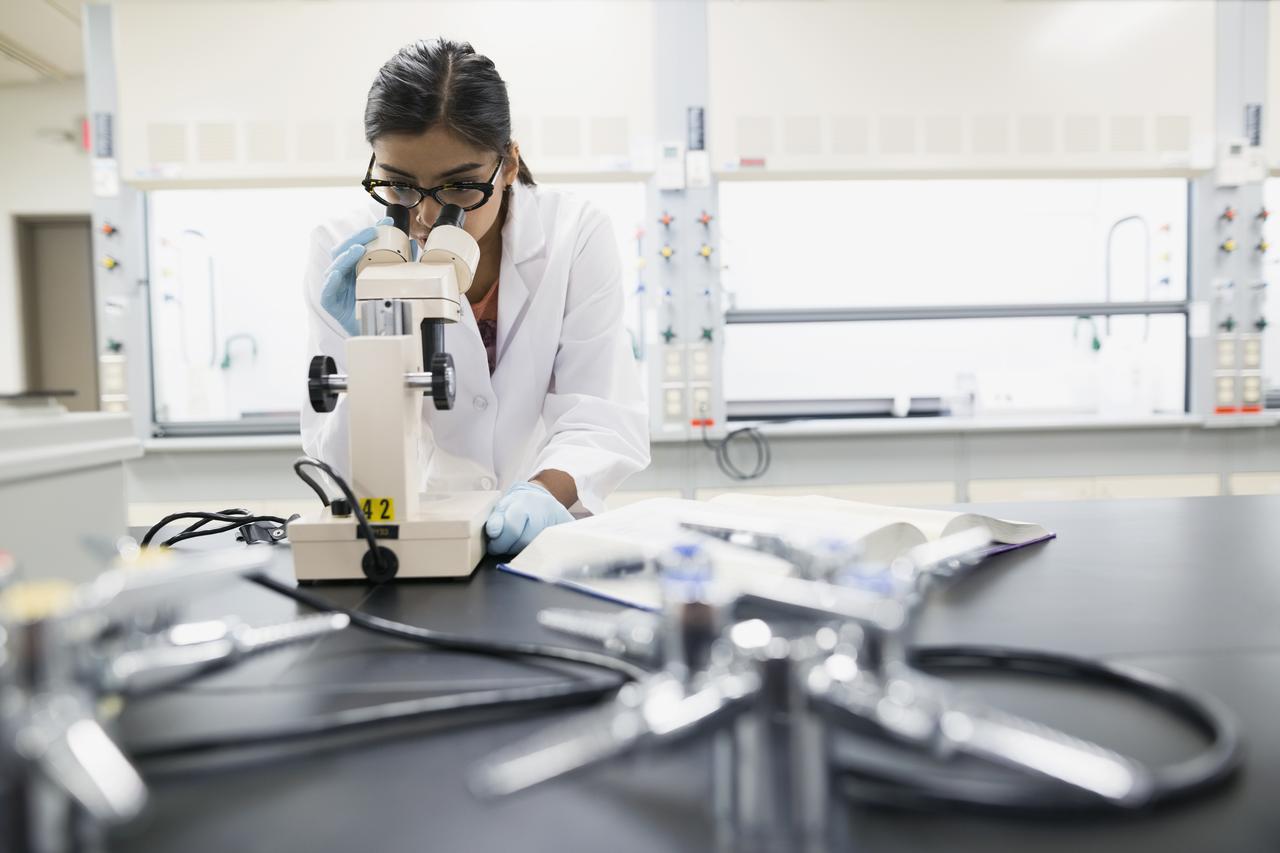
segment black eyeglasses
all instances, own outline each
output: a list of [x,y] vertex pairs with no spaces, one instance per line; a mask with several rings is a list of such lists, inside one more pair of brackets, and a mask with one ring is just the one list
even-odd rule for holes
[[456,205],[465,211],[471,211],[484,205],[494,193],[496,178],[505,158],[501,156],[489,179],[484,182],[466,181],[446,183],[432,188],[422,188],[402,181],[377,179],[372,178],[372,170],[377,154],[371,156],[366,175],[360,184],[377,200],[385,205],[395,204],[408,208],[416,207],[425,197],[431,197],[442,206],[448,204]]

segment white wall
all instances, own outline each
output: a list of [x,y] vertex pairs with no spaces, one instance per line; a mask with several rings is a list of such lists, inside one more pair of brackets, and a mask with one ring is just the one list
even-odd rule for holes
[[[714,167],[732,172],[958,172],[1134,170],[1184,170],[1209,167],[1213,140],[1214,5],[1204,0],[1039,0],[1030,3],[1001,0],[861,0],[855,3],[814,0],[764,0],[709,3],[710,139]],[[740,157],[758,163],[740,169]]]
[[[769,173],[955,173],[1101,171],[1186,172],[1211,165],[1213,132],[1214,4],[1209,0],[1042,0],[1030,4],[995,0],[858,0],[761,0],[750,2],[709,3],[710,142],[715,168],[739,175]],[[410,37],[440,34],[467,38],[494,60],[510,85],[515,136],[541,176],[643,171],[652,164],[653,126],[652,13],[650,0],[585,3],[574,0],[424,0],[405,2],[192,0],[176,4],[115,0],[123,177],[149,185],[262,181],[335,182],[362,168],[368,152],[360,131],[360,109],[375,69]],[[740,158],[767,160],[767,168],[740,168]]]
[[653,148],[652,10],[648,0],[615,0],[591,4],[576,0],[418,0],[412,3],[375,0],[325,2],[217,0],[165,3],[116,0],[113,7],[119,91],[122,177],[149,186],[238,182],[345,183],[364,170],[369,153],[360,124],[366,95],[378,68],[406,42],[435,35],[467,40],[493,61],[509,87],[514,135],[538,179],[567,175],[642,171],[651,165]]
[[[25,386],[22,331],[14,221],[17,216],[37,214],[89,214],[91,201],[88,154],[81,149],[79,128],[86,109],[83,79],[62,82],[0,87],[0,204],[0,392],[22,390]],[[62,132],[74,132],[74,141],[66,141],[58,136]]]

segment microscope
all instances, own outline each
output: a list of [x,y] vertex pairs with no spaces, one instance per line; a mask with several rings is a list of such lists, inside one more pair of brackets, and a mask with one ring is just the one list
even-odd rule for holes
[[[333,358],[319,355],[312,358],[308,381],[310,403],[316,412],[333,412],[341,392],[348,396],[351,488],[360,506],[339,498],[321,512],[303,516],[288,525],[298,581],[351,579],[384,582],[392,578],[461,577],[470,575],[484,554],[483,525],[500,493],[493,491],[423,494],[418,490],[423,468],[420,450],[424,398],[439,410],[452,409],[457,387],[452,357],[444,349],[443,325],[460,321],[462,298],[471,285],[480,254],[477,243],[462,227],[466,213],[454,205],[444,205],[417,260],[412,259],[407,207],[387,205],[393,225],[382,225],[357,267],[356,308],[361,333],[346,340],[347,374],[338,373]],[[375,553],[355,514],[359,509],[379,544]]]

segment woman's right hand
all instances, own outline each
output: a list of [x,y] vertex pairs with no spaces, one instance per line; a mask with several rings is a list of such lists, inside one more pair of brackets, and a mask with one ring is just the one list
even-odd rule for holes
[[332,261],[325,272],[325,280],[321,295],[321,305],[351,336],[358,334],[358,325],[355,315],[355,302],[356,266],[366,250],[366,245],[376,239],[376,226],[393,224],[391,217],[384,217],[371,226],[346,239],[331,251]]

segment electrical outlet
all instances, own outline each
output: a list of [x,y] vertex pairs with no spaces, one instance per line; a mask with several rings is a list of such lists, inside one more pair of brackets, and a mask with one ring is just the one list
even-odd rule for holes
[[711,378],[711,359],[709,350],[705,347],[700,347],[691,350],[691,378],[695,381],[709,381]]
[[1220,337],[1217,341],[1217,350],[1216,367],[1220,370],[1229,370],[1235,368],[1235,343],[1234,338],[1226,337]]
[[1260,337],[1253,336],[1242,338],[1242,353],[1241,366],[1245,369],[1251,369],[1256,370],[1261,368],[1262,354],[1262,342]]
[[667,421],[683,422],[684,418],[684,407],[682,389],[678,388],[667,388],[664,392],[664,416]]
[[697,386],[691,389],[691,410],[695,417],[702,418],[710,417],[711,413],[711,388],[704,386]]
[[1236,399],[1236,379],[1232,376],[1218,376],[1215,381],[1216,391],[1216,405],[1220,407],[1234,406]]
[[676,347],[665,350],[664,375],[664,381],[669,382],[681,382],[684,378],[684,372],[683,353],[682,348]]

